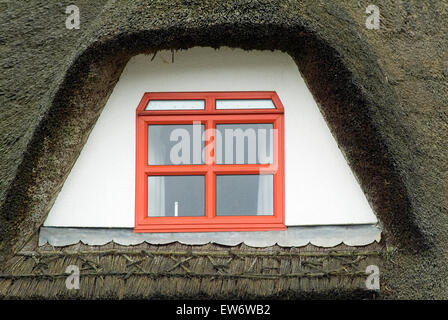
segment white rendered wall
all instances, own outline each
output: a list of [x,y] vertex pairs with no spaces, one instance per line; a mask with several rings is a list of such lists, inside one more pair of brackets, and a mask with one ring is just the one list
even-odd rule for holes
[[91,227],[134,227],[135,127],[135,110],[144,92],[195,91],[276,91],[285,108],[285,212],[287,225],[319,225],[376,223],[376,218],[327,126],[313,98],[292,59],[287,54],[277,51],[247,51],[225,48],[218,50],[207,48],[194,48],[189,50],[175,52],[173,64],[170,51],[158,52],[153,62],[151,56],[141,55],[133,57],[126,66],[121,76],[46,220],[44,226]]

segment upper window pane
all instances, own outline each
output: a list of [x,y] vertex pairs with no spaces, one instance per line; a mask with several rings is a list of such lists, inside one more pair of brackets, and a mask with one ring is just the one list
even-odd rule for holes
[[146,110],[205,110],[205,100],[150,100],[145,109]]
[[148,165],[179,165],[202,164],[202,152],[204,144],[202,137],[204,130],[204,125],[200,124],[186,125],[178,124],[180,125],[148,125]]
[[231,99],[224,99],[222,100],[216,100],[216,109],[275,109],[275,106],[271,99],[243,99],[239,100]]
[[273,124],[254,124],[220,124],[216,125],[216,164],[262,164],[273,163],[274,157],[274,133]]

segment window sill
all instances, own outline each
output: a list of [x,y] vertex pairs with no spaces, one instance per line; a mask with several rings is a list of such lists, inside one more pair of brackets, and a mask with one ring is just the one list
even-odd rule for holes
[[332,247],[343,243],[350,246],[364,246],[381,240],[381,228],[375,224],[359,225],[315,226],[289,226],[285,231],[215,232],[177,233],[134,233],[133,228],[80,228],[58,227],[41,227],[39,235],[39,246],[49,243],[54,246],[64,246],[82,242],[89,245],[103,245],[112,241],[121,245],[135,245],[144,242],[152,244],[165,244],[175,242],[191,245],[199,245],[210,243],[233,246],[243,243],[252,247],[267,247],[277,244],[283,247],[290,247],[303,246],[310,243],[316,246],[325,247]]

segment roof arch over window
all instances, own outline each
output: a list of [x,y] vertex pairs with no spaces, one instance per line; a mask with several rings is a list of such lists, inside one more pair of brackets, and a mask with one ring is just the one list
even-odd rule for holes
[[[400,116],[395,116],[392,109],[382,118],[378,113],[377,106],[395,106],[397,102],[392,90],[382,79],[381,71],[367,43],[359,39],[359,34],[352,29],[343,28],[344,37],[339,39],[337,28],[309,29],[305,28],[306,16],[292,19],[277,17],[282,23],[258,24],[249,29],[237,21],[192,26],[176,25],[175,30],[162,27],[124,33],[105,32],[100,41],[79,46],[79,52],[72,57],[65,75],[54,89],[55,93],[44,107],[47,115],[35,127],[22,164],[18,167],[15,180],[9,187],[2,209],[9,214],[2,216],[2,257],[6,257],[23,246],[44,220],[74,162],[126,63],[131,56],[142,52],[153,53],[168,48],[178,49],[196,46],[229,46],[250,49],[278,49],[288,52],[295,60],[339,144],[376,211],[390,240],[397,241],[406,246],[413,246],[422,237],[411,216],[412,209],[407,186],[393,159],[398,155],[405,157],[406,150],[402,149],[387,136],[387,126],[393,123],[399,127]],[[350,53],[343,46],[348,38],[351,42]],[[109,20],[119,23],[119,17]],[[338,25],[336,21],[327,25]],[[93,25],[92,34],[97,31]],[[420,240],[419,247],[425,243]]]

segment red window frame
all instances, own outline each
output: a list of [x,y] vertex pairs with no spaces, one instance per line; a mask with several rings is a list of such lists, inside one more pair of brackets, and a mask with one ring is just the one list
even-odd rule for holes
[[[145,93],[136,110],[136,180],[135,214],[135,232],[197,232],[220,231],[252,231],[285,230],[284,219],[284,108],[275,91],[258,91],[256,92],[178,92],[174,93],[152,92]],[[198,121],[205,125],[205,129],[215,128],[216,124],[247,123],[272,123],[277,133],[274,137],[274,160],[272,164],[216,164],[213,155],[207,154],[205,164],[195,165],[148,165],[148,137],[147,132],[149,124],[191,124]],[[270,216],[216,216],[216,177],[220,174],[274,174],[274,214]],[[205,216],[191,217],[147,217],[147,177],[158,175],[205,175]],[[272,99],[276,109],[215,109],[217,99]],[[201,110],[145,110],[150,100],[191,100],[205,100],[205,108]],[[214,140],[209,133],[206,137],[205,145],[209,148],[214,148]]]

